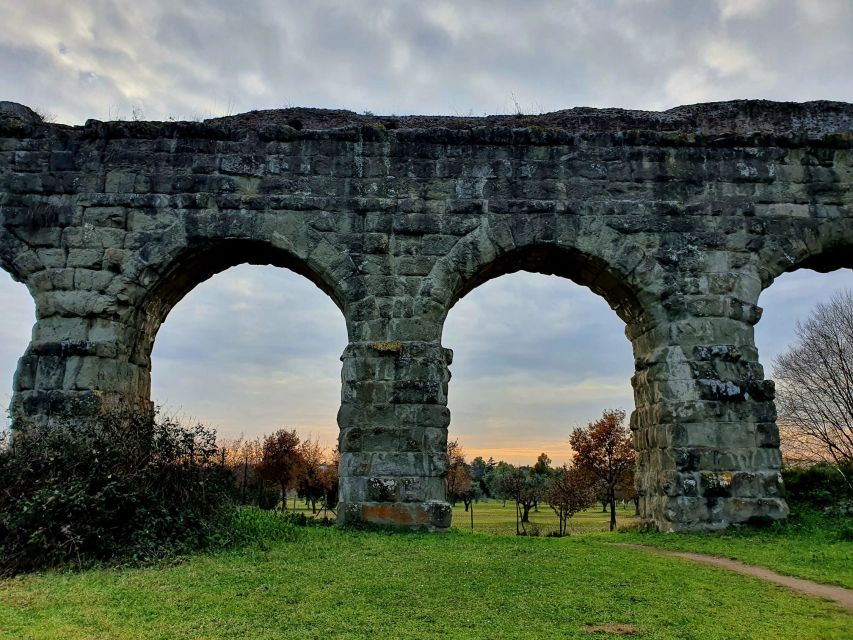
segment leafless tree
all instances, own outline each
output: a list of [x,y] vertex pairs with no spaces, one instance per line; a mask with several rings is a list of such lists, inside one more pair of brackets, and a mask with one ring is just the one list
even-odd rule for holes
[[[825,461],[835,465],[840,471],[844,465],[853,462],[853,291],[847,290],[834,295],[829,302],[818,305],[806,321],[797,325],[796,340],[792,347],[775,360],[773,371],[777,386],[777,400],[778,420],[784,440],[782,446],[795,456],[809,462]],[[853,478],[845,477],[845,481],[853,488]]]
[[245,441],[241,435],[240,439],[223,441],[221,445],[225,465],[233,472],[241,503],[246,503],[249,486],[255,479],[257,468],[262,458],[262,446],[260,438]]

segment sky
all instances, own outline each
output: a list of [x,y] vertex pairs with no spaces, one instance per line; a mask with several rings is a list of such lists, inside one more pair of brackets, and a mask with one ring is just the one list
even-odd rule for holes
[[[4,2],[0,36],[0,99],[26,103],[58,122],[80,124],[89,118],[202,119],[250,110],[291,106],[340,108],[384,114],[439,114],[536,113],[578,106],[665,109],[682,104],[743,98],[853,101],[853,3],[849,0],[646,0],[582,2],[438,1],[242,1],[183,2],[56,1]],[[561,463],[570,455],[566,439],[572,427],[593,420],[607,407],[631,408],[632,355],[622,323],[600,298],[567,280],[535,274],[510,274],[482,285],[457,304],[449,315],[442,342],[455,351],[450,391],[451,431],[469,453],[528,463],[542,450]],[[197,287],[175,308],[158,335],[153,354],[153,396],[167,411],[211,424],[225,437],[253,436],[287,425],[332,444],[340,390],[340,355],[347,341],[343,317],[331,301],[303,277],[276,268],[239,266]],[[850,270],[825,275],[804,271],[784,276],[761,296],[764,317],[755,330],[764,367],[791,342],[796,321],[838,289],[853,286]],[[35,312],[25,288],[0,272],[0,400],[7,402],[16,361],[26,347]]]

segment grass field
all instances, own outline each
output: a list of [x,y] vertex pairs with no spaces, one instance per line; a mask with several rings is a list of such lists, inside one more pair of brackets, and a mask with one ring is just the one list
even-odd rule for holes
[[619,535],[620,541],[643,544],[670,549],[719,555],[770,568],[780,573],[853,589],[853,518],[829,518],[813,512],[802,511],[794,513],[788,522],[763,529],[744,528],[710,533],[682,534],[677,535],[656,533],[624,532]]
[[[471,526],[471,513],[465,511],[464,506],[460,501],[453,509],[452,528],[462,533],[486,533],[500,535],[516,535],[516,511],[513,503],[490,499],[485,499],[474,504],[473,530]],[[575,515],[569,522],[569,535],[575,535],[609,531],[609,512],[603,512],[599,506]],[[529,515],[530,523],[526,526],[526,530],[536,529],[542,537],[559,529],[556,514],[544,503],[537,512],[532,510]],[[634,516],[634,507],[619,504],[617,508],[617,527],[629,527],[638,523],[638,519]],[[312,512],[299,502],[288,502],[288,508],[291,512],[304,513],[310,517]]]
[[[609,535],[609,514],[596,507],[580,513],[570,520],[569,536],[606,534],[601,541],[647,545],[667,549],[712,554],[766,567],[781,573],[853,589],[853,542],[849,539],[853,528],[853,518],[831,518],[809,511],[796,511],[786,523],[766,528],[733,528],[722,532],[673,534],[636,531],[638,522],[632,505],[617,505],[617,535]],[[514,536],[516,531],[515,508],[513,504],[487,499],[474,504],[474,526],[472,531],[470,515],[460,503],[454,507],[452,528],[460,534],[476,533]],[[547,505],[542,505],[538,512],[531,511],[527,530],[536,529],[542,537],[557,530],[557,517]],[[297,503],[295,511],[311,514]]]
[[[829,518],[810,511],[798,511],[785,523],[762,529],[747,528],[731,529],[721,532],[681,534],[641,533],[632,529],[638,523],[632,506],[617,506],[617,523],[619,535],[603,538],[611,541],[650,545],[662,548],[719,555],[770,568],[780,573],[853,589],[853,544],[847,532],[853,531],[853,518]],[[501,502],[486,500],[475,505],[474,532],[515,535],[515,510],[512,504],[503,507]],[[608,531],[609,515],[597,507],[574,516],[569,535],[581,535]],[[557,528],[556,516],[546,505],[537,513],[530,512],[531,523],[537,526],[543,535]],[[453,526],[461,532],[470,532],[470,518],[461,505],[454,509]]]
[[[474,504],[474,532],[508,535],[515,535],[516,531],[515,505],[511,502],[505,503],[495,500],[484,500]],[[570,535],[576,535],[595,532],[605,532],[609,530],[609,513],[602,513],[600,506],[580,513],[570,520],[569,531]],[[558,521],[554,512],[546,505],[541,505],[538,511],[530,511],[530,524],[526,529],[537,528],[542,536],[558,530]],[[464,512],[464,505],[460,503],[454,507],[452,526],[462,532],[472,532],[470,513]],[[634,506],[617,505],[617,527],[635,525],[638,521],[634,515]]]
[[[643,638],[730,640],[741,638],[808,639],[849,638],[853,619],[829,603],[798,596],[769,584],[726,571],[611,545],[636,534],[597,533],[560,539],[507,536],[476,532],[479,517],[484,528],[499,532],[514,527],[514,508],[484,503],[475,507],[475,533],[463,531],[461,518],[455,519],[456,531],[443,535],[338,530],[334,528],[300,528],[290,541],[271,542],[259,549],[196,556],[175,566],[44,574],[0,581],[0,638],[45,639],[333,638],[593,638],[589,626],[626,625]],[[578,527],[606,527],[606,515],[595,510],[578,518]],[[547,511],[538,514],[546,527]]]

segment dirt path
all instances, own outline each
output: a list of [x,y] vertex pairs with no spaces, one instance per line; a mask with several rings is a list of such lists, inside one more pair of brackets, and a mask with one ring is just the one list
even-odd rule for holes
[[716,556],[687,552],[667,550],[638,544],[619,543],[615,546],[626,547],[660,555],[676,557],[698,563],[710,565],[730,570],[745,575],[751,576],[786,587],[796,592],[833,601],[853,613],[853,590],[842,587],[822,584],[808,580],[782,575],[763,567],[745,564],[739,561]]

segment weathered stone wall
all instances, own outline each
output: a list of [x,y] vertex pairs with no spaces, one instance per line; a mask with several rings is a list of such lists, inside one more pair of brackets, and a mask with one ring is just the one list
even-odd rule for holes
[[853,266],[853,104],[737,102],[683,107],[662,113],[579,109],[534,117],[470,118],[376,118],[341,112],[298,110],[253,113],[201,123],[89,122],[80,128],[44,123],[20,105],[0,104],[0,266],[28,286],[36,301],[38,321],[15,378],[14,412],[36,418],[58,410],[72,398],[93,395],[102,400],[149,402],[151,349],[158,329],[171,308],[199,282],[231,266],[245,262],[280,265],[307,276],[333,298],[346,318],[350,343],[342,357],[342,402],[339,414],[342,482],[341,518],[442,529],[451,521],[444,493],[451,352],[441,346],[442,324],[452,304],[483,281],[519,269],[563,275],[601,294],[624,321],[635,355],[635,410],[630,419],[640,460],[638,478],[643,519],[663,529],[709,529],[758,517],[785,517],[772,383],[766,380],[752,339],[759,295],[780,273],[803,266],[823,270]]

